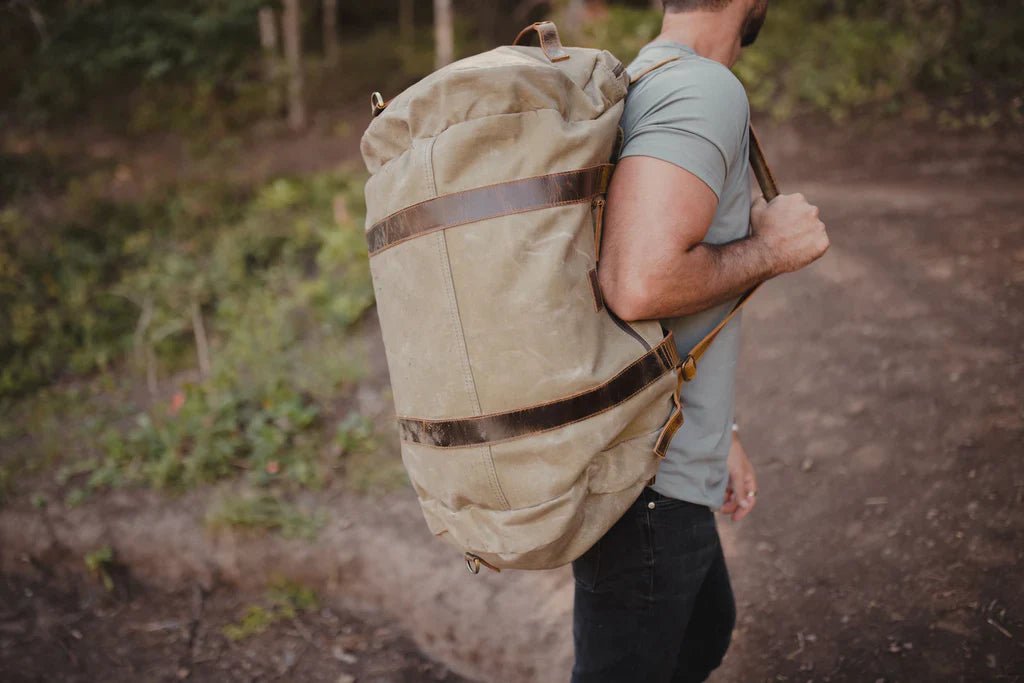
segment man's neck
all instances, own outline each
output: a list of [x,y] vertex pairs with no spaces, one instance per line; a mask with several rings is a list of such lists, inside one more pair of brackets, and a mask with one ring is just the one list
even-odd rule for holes
[[665,14],[662,30],[657,39],[674,41],[686,45],[691,48],[699,55],[731,67],[739,57],[741,48],[739,34],[743,19],[736,10],[744,3],[734,3],[718,11],[702,11],[698,10]]

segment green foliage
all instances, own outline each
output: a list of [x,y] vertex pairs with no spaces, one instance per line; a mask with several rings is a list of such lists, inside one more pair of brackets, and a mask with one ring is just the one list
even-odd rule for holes
[[223,628],[224,635],[230,640],[236,642],[258,635],[264,632],[274,623],[278,620],[277,615],[272,611],[259,605],[250,605],[246,609],[242,617],[237,623],[228,625]]
[[[104,198],[87,182],[73,181],[67,196],[69,218],[39,230],[34,222],[13,208],[0,212],[0,386],[0,395],[18,393],[68,372],[86,372],[105,367],[133,347],[160,346],[171,353],[195,335],[193,311],[198,306],[203,316],[214,316],[213,326],[239,331],[219,338],[226,345],[225,365],[233,362],[246,334],[264,335],[266,323],[285,322],[274,329],[325,325],[335,331],[355,321],[373,302],[359,219],[361,213],[360,180],[343,173],[273,181],[249,197],[237,188],[207,183],[171,188],[141,202],[115,202]],[[289,345],[303,331],[296,328],[289,337],[266,341],[260,353]],[[334,379],[345,370],[335,368]],[[338,226],[334,213],[345,221]]]
[[223,633],[230,640],[236,642],[261,634],[279,621],[297,618],[300,613],[317,608],[318,602],[315,591],[296,582],[280,579],[272,582],[262,603],[248,606],[238,622],[224,627]]
[[[892,103],[910,87],[930,47],[922,41],[912,39],[904,27],[877,17],[859,18],[837,13],[811,21],[818,3],[805,1],[773,4],[768,21],[756,45],[745,51],[735,70],[745,84],[754,108],[782,117],[807,106],[827,112],[835,118],[843,118],[854,108],[867,104]],[[792,40],[798,34],[801,40]]]
[[[989,126],[1001,121],[1024,123],[1024,14],[1010,2],[947,3],[940,0],[865,1],[777,0],[771,3],[767,22],[756,44],[745,51],[734,69],[747,88],[753,108],[782,118],[803,111],[822,111],[841,121],[854,111],[869,108],[885,113],[899,112],[924,97],[940,105],[939,123]],[[642,46],[660,31],[661,12],[611,5],[607,14],[577,30],[572,38],[587,46],[606,48],[628,64]]]
[[230,640],[236,642],[261,634],[269,628],[277,619],[275,614],[270,610],[258,605],[249,605],[237,623],[228,625],[223,628],[224,635]]
[[343,453],[348,454],[372,452],[376,447],[372,422],[367,418],[356,413],[351,413],[337,425],[334,437],[335,443]]
[[213,530],[229,528],[237,529],[276,532],[287,538],[300,538],[312,540],[322,527],[325,521],[322,515],[308,515],[273,495],[263,494],[255,496],[231,497],[223,499],[210,510],[206,517],[207,527]]
[[588,22],[579,32],[578,41],[582,44],[607,49],[625,64],[629,64],[636,56],[640,49],[660,32],[663,12],[619,6],[611,6],[606,16],[600,20]]
[[[163,190],[141,202],[118,203],[88,195],[83,183],[74,183],[68,198],[74,220],[51,225],[42,240],[34,238],[28,222],[12,211],[2,214],[0,237],[14,248],[0,252],[0,299],[8,324],[0,326],[0,349],[7,360],[0,370],[4,394],[23,393],[39,382],[132,361],[138,381],[201,366],[205,370],[142,412],[106,411],[69,388],[46,398],[66,419],[79,412],[89,424],[80,456],[58,469],[58,484],[73,486],[65,496],[66,505],[80,505],[94,490],[131,483],[178,490],[242,473],[255,485],[319,486],[333,467],[331,460],[347,448],[333,445],[332,403],[340,391],[363,371],[361,352],[347,343],[348,330],[373,303],[362,224],[362,178],[341,171],[302,178],[278,178],[250,191],[215,183],[188,184]],[[371,438],[364,423],[349,421],[338,434],[350,434],[351,448],[367,448]],[[44,447],[53,411],[41,411],[31,437]],[[54,454],[63,459],[64,441],[53,444]]]
[[114,586],[110,571],[114,563],[114,550],[109,546],[103,546],[86,554],[84,558],[85,565],[91,574],[101,582],[104,587],[108,592],[113,590]]
[[225,105],[243,98],[256,86],[253,58],[259,54],[255,18],[260,0],[158,0],[140,3],[129,0],[97,0],[86,3],[49,3],[43,9],[47,29],[24,73],[20,93],[22,104],[37,117],[50,117],[87,111],[97,102],[106,107],[133,92],[138,96],[126,98],[136,106],[137,127],[145,127],[147,119],[161,122],[185,119],[204,120],[207,126],[225,110]]
[[52,379],[64,370],[87,371],[104,367],[122,350],[120,330],[131,326],[132,312],[126,302],[114,296],[108,287],[114,281],[120,243],[144,219],[137,207],[117,207],[97,202],[66,222],[41,231],[36,223],[12,208],[0,211],[0,382],[0,395],[17,393]]

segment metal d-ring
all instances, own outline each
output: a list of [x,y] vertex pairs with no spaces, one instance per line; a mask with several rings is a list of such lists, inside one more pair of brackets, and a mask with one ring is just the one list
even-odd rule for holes
[[371,95],[371,115],[375,117],[382,113],[386,107],[386,104],[381,93],[379,92],[373,92]]

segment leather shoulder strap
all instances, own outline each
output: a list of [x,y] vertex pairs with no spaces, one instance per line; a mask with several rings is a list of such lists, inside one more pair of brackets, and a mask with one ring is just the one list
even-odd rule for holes
[[[749,290],[740,297],[734,306],[718,325],[690,350],[683,364],[683,378],[688,381],[696,375],[696,362],[700,359],[717,336],[734,317],[760,286],[759,284]],[[754,130],[750,127],[749,134],[749,160],[756,179],[766,201],[770,201],[779,195],[778,187],[768,165]]]
[[[691,349],[681,367],[683,380],[690,381],[696,374],[696,365],[718,335],[735,316],[761,285],[757,285],[743,294],[730,311],[708,334]],[[751,167],[764,197],[769,202],[779,194],[778,187],[768,165],[758,140],[752,128],[749,128],[749,159]],[[631,78],[631,85],[667,64],[680,60],[678,55],[660,61],[644,69]]]
[[634,84],[647,75],[664,66],[680,59],[679,55],[678,56],[670,57],[660,61],[642,70],[630,79],[630,85]]

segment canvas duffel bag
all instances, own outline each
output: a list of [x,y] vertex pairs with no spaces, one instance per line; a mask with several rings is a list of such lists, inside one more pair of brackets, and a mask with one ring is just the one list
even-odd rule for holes
[[503,46],[443,67],[386,103],[374,93],[374,118],[360,145],[370,176],[365,188],[370,265],[400,432],[402,458],[431,532],[463,551],[468,567],[543,569],[564,565],[582,554],[610,528],[652,478],[671,438],[682,423],[679,392],[714,333],[683,360],[658,322],[624,323],[604,306],[596,277],[603,209],[629,77],[620,61],[604,50],[562,47],[553,23],[541,21],[519,34],[538,33],[541,47]]

